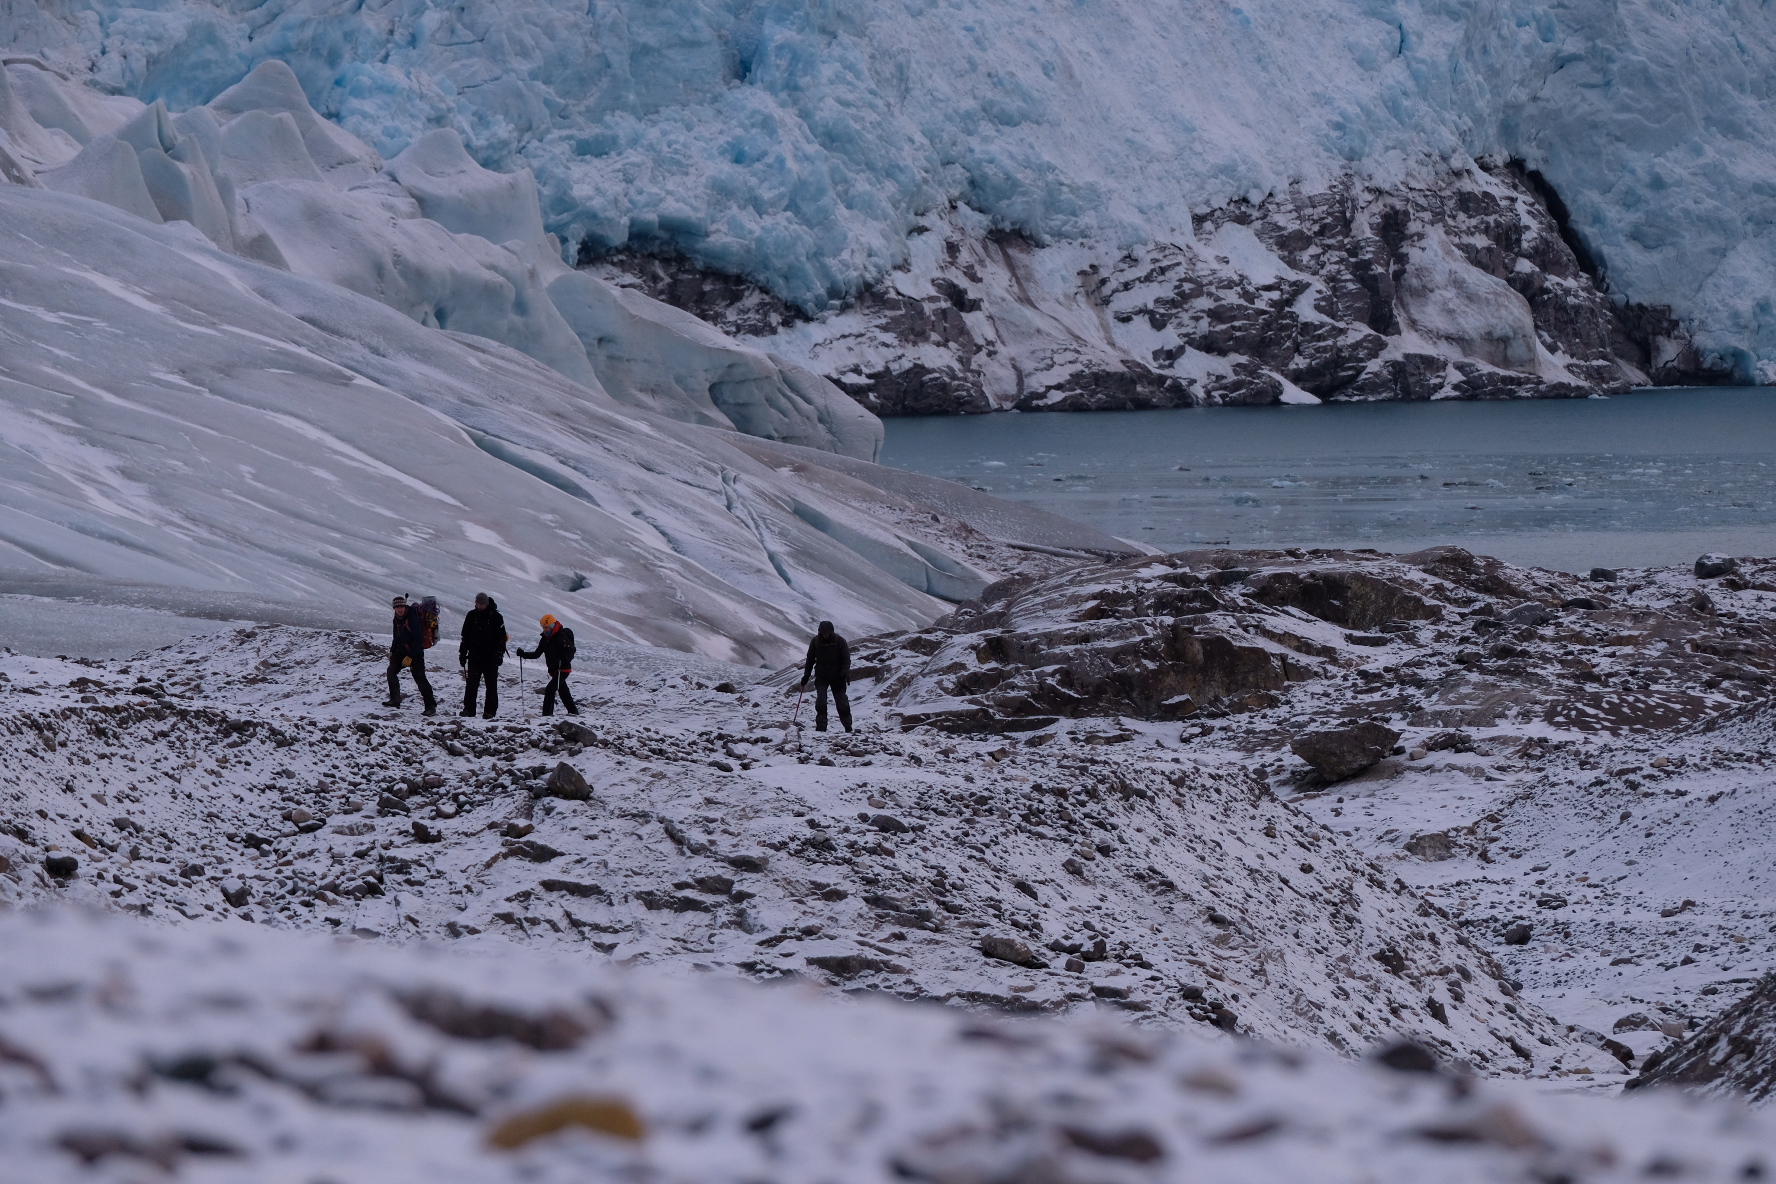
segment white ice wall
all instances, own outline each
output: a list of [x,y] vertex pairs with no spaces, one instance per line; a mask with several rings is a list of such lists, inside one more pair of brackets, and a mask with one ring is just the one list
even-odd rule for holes
[[874,280],[905,257],[907,228],[925,211],[958,200],[1039,238],[1083,236],[1115,242],[1188,235],[1190,210],[1355,170],[1397,180],[1444,158],[1495,153],[1519,157],[1548,176],[1621,296],[1676,308],[1714,352],[1751,376],[1776,379],[1776,191],[1769,77],[1776,62],[1776,8],[1753,0],[1261,0],[1242,4],[1155,0],[941,2],[937,0],[709,0],[671,5],[631,0],[469,0],[350,6],[327,0],[100,0],[0,14],[0,41],[93,63],[107,87],[182,107],[206,101],[265,58],[288,60],[319,109],[391,156],[433,127],[455,126],[483,165],[536,170],[549,230],[599,246],[665,243],[815,309]]

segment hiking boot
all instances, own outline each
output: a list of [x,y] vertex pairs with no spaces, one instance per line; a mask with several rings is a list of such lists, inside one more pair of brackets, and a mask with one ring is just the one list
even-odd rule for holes
[[566,714],[570,716],[577,716],[581,713],[575,708],[566,708]]
[[386,700],[381,706],[385,708],[398,708],[402,705],[400,700]]
[[435,705],[428,705],[422,712],[422,716],[431,717],[437,714]]
[[[490,721],[496,717],[496,713],[491,711],[484,714],[483,718]],[[472,715],[474,713],[467,713]]]
[[477,714],[475,710],[471,709],[467,710],[459,711],[459,716],[465,718],[472,718]]

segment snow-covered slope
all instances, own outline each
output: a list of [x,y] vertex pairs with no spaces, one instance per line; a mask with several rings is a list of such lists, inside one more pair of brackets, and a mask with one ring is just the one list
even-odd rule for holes
[[[1238,1031],[1352,1056],[1403,1031],[1488,1075],[1623,1076],[1621,1066],[1519,997],[1490,956],[1339,840],[1263,792],[1243,768],[1146,743],[1106,748],[1107,729],[1087,727],[1043,745],[989,748],[927,732],[901,735],[869,689],[859,645],[857,735],[798,738],[795,694],[729,671],[677,669],[639,678],[618,653],[580,673],[581,719],[536,720],[509,662],[501,720],[417,720],[416,711],[364,713],[381,689],[381,639],[265,627],[94,666],[0,654],[0,729],[16,756],[0,777],[0,902],[78,901],[178,922],[248,917],[265,926],[328,929],[390,939],[567,945],[587,957],[768,981],[802,978],[843,989],[1015,1012],[1105,1011],[1162,1027]],[[77,855],[75,875],[50,875],[56,853]]]
[[446,952],[255,932],[248,926],[175,933],[118,920],[0,916],[0,998],[7,1019],[0,1068],[0,1155],[13,1179],[41,1182],[180,1178],[213,1181],[372,1179],[389,1184],[640,1179],[676,1184],[752,1181],[1172,1181],[1197,1178],[1246,1184],[1307,1180],[1405,1184],[1558,1179],[1587,1184],[1675,1176],[1701,1182],[1760,1179],[1771,1169],[1772,1119],[1661,1096],[1622,1100],[1534,1095],[1526,1089],[1087,1022],[1006,1022],[882,1002],[856,1002],[633,972],[528,951]]
[[[681,252],[697,265],[744,277],[808,311],[857,295],[917,256],[908,235],[957,208],[987,229],[1094,246],[1102,269],[1130,248],[1193,247],[1201,214],[1247,202],[1331,194],[1349,180],[1382,196],[1443,191],[1478,159],[1519,160],[1557,196],[1566,231],[1624,301],[1673,311],[1700,350],[1693,362],[1761,381],[1776,376],[1776,325],[1765,315],[1776,248],[1767,76],[1776,60],[1776,16],[1753,0],[1670,5],[1643,0],[1587,0],[1553,7],[1529,1],[1335,0],[1238,6],[1114,2],[1034,8],[1010,3],[774,5],[722,0],[690,6],[617,1],[599,6],[480,0],[450,6],[340,6],[327,0],[104,2],[76,7],[13,6],[0,26],[0,41],[92,70],[106,89],[184,107],[207,102],[264,59],[287,60],[321,111],[391,156],[437,126],[456,127],[483,165],[536,170],[547,226],[572,247]],[[1622,325],[1647,343],[1676,339],[1656,315],[1633,312]]]

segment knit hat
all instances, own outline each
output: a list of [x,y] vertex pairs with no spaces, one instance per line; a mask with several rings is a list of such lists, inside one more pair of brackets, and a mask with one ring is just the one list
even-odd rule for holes
[[407,607],[407,598],[403,595],[397,595],[392,598],[392,607]]
[[541,626],[545,629],[549,629],[555,627],[559,623],[556,618],[546,613],[540,620]]

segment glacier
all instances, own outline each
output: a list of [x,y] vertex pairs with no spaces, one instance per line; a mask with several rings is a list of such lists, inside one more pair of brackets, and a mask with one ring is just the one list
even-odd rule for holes
[[1562,228],[1613,301],[1652,339],[1671,336],[1634,309],[1674,319],[1696,360],[1686,371],[1776,382],[1776,199],[1768,79],[1776,57],[1776,14],[1754,1],[1309,0],[1295,4],[983,3],[711,0],[665,7],[631,0],[348,4],[330,0],[108,0],[77,4],[13,5],[0,19],[0,43],[91,74],[103,90],[185,109],[209,102],[263,61],[287,61],[318,111],[391,157],[438,128],[455,128],[478,163],[501,172],[533,169],[546,225],[574,257],[630,247],[750,280],[808,316],[839,309],[915,261],[919,229],[957,209],[1037,244],[1092,243],[1104,259],[1157,244],[1192,245],[1203,213],[1356,183],[1393,193],[1440,184],[1484,161],[1515,162],[1557,194]]

